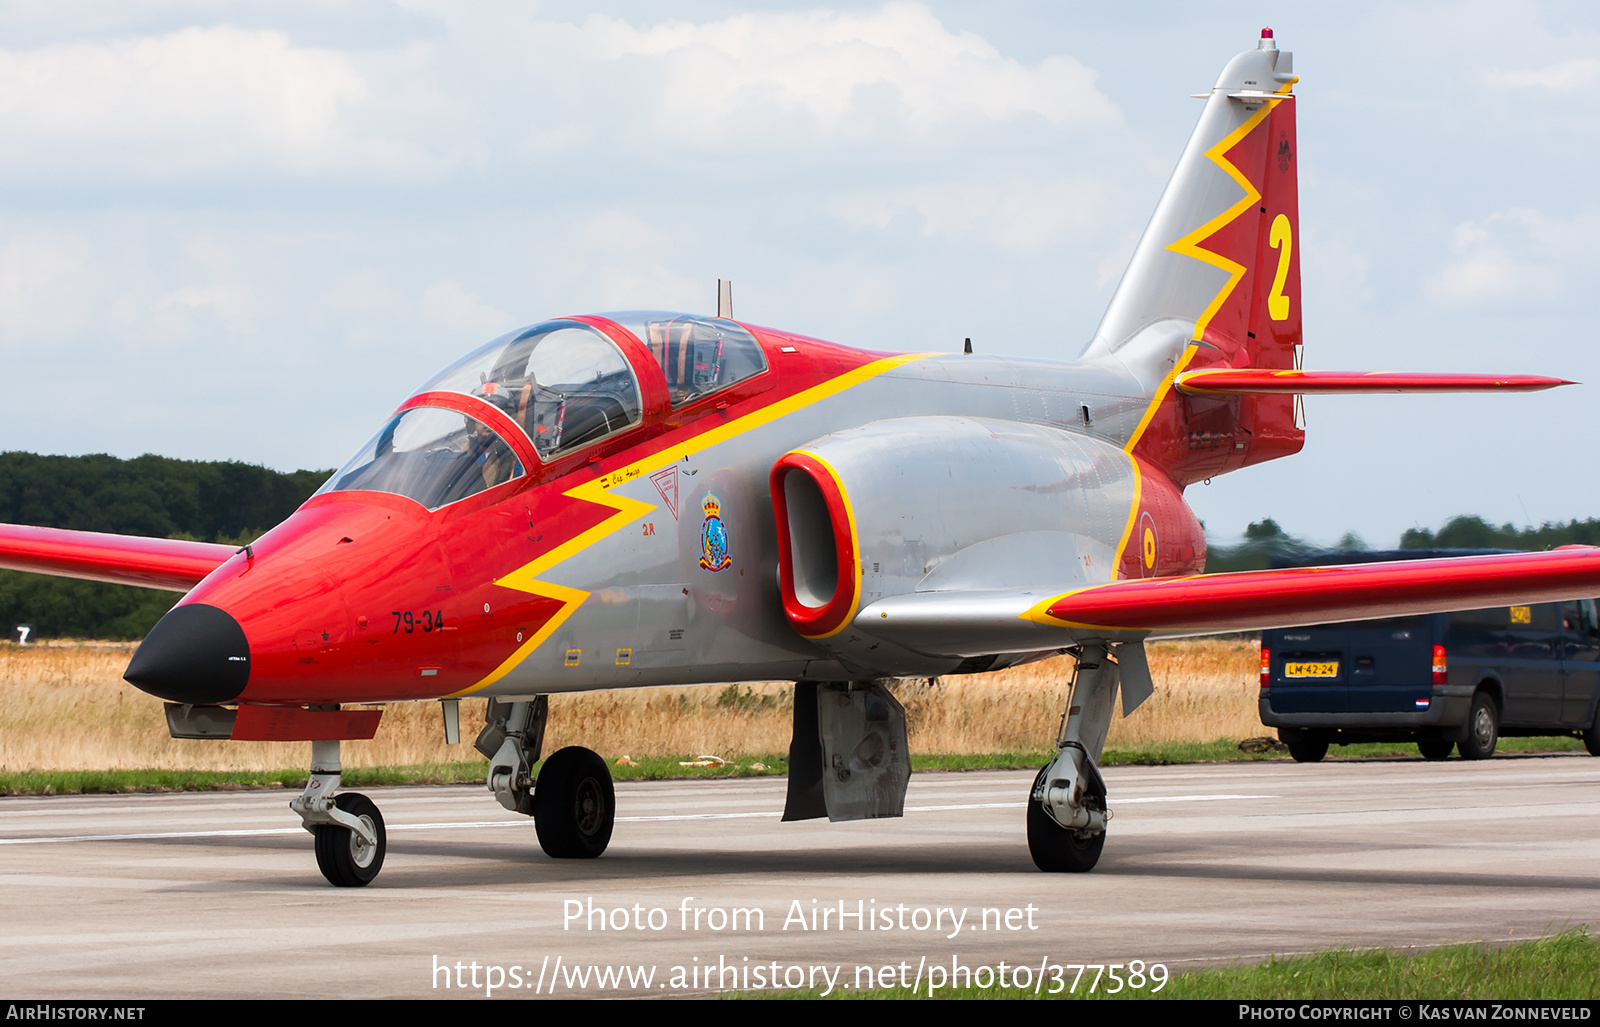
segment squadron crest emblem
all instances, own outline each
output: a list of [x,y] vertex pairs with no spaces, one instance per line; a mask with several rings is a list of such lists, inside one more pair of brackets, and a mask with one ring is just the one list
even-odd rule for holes
[[721,500],[714,494],[708,493],[701,503],[704,516],[701,533],[701,556],[699,562],[701,568],[714,572],[720,571],[731,565],[726,525],[720,517]]

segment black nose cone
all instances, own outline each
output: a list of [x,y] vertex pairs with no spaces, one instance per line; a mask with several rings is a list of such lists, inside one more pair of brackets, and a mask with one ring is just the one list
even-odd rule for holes
[[203,704],[225,703],[238,697],[246,686],[250,671],[248,642],[240,625],[230,614],[216,607],[195,603],[176,607],[159,620],[136,651],[123,677],[143,691],[173,702]]

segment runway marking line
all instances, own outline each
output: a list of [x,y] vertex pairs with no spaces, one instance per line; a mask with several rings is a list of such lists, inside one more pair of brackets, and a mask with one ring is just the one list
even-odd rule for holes
[[[287,827],[206,831],[164,832],[0,838],[0,845],[17,845],[78,842],[244,837],[294,834],[305,830],[299,825]],[[615,818],[618,823],[765,818],[781,818],[782,811],[622,816]],[[517,821],[446,822],[386,825],[386,832],[475,828],[516,828],[532,825],[530,819]],[[1147,803],[1270,799],[1276,796],[1237,794],[1138,797],[1118,800],[1111,804],[1117,806]],[[1025,809],[1027,802],[1005,802],[910,806],[905,808],[906,813],[984,809]]]

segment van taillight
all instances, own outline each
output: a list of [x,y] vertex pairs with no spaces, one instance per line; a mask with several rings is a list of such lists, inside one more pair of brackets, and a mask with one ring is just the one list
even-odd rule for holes
[[1263,645],[1260,651],[1260,688],[1265,689],[1270,688],[1270,649]]
[[1446,683],[1447,671],[1447,663],[1446,650],[1443,645],[1435,645],[1433,649],[1432,672],[1432,683],[1436,685],[1442,685]]

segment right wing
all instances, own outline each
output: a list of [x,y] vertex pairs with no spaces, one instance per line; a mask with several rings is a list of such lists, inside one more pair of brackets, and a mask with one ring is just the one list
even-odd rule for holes
[[882,599],[864,608],[852,624],[858,632],[928,654],[963,657],[1048,650],[1095,638],[1112,641],[1218,633],[1600,597],[1600,547],[1568,546],[1551,551],[1223,573],[1160,579],[1124,580],[1051,595],[1037,591],[967,591],[919,592]]
[[237,547],[215,543],[130,536],[30,526],[0,524],[0,568],[175,591],[186,592],[237,552]]

